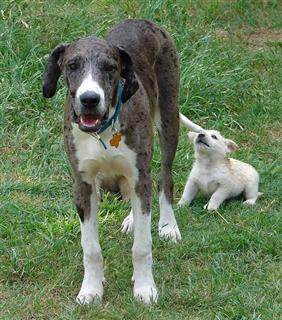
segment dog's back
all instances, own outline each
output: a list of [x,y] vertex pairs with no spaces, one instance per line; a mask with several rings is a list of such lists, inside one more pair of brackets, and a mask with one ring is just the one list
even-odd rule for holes
[[178,97],[179,79],[179,62],[175,46],[170,36],[158,26],[151,21],[140,19],[129,19],[119,23],[112,28],[106,36],[106,40],[116,46],[124,48],[128,52],[132,59],[134,70],[140,79],[146,91],[151,98],[150,105],[153,113],[158,111],[154,108],[158,106],[166,108],[170,108],[170,104],[167,99],[165,104],[159,103],[160,98],[165,101],[164,95],[171,99],[171,95]]

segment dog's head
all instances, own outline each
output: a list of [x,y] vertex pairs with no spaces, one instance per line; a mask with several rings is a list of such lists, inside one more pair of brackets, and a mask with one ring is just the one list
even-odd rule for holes
[[44,75],[43,92],[44,97],[49,98],[54,96],[56,92],[57,82],[62,73],[65,83],[67,87],[73,110],[74,121],[78,123],[81,130],[91,132],[95,132],[108,120],[111,109],[117,104],[118,82],[121,78],[125,79],[121,99],[123,103],[129,99],[138,89],[139,85],[134,73],[131,58],[123,49],[113,46],[106,41],[93,37],[88,37],[71,44],[60,44],[50,54]]
[[190,132],[189,131],[188,136],[190,140],[194,145],[195,151],[203,156],[216,157],[226,157],[227,154],[233,151],[238,147],[236,143],[229,139],[224,138],[218,131],[212,130],[206,130],[200,133]]

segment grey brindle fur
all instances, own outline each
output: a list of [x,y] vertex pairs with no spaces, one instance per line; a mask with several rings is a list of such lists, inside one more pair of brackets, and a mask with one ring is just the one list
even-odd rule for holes
[[[178,104],[179,76],[179,64],[175,47],[169,35],[152,22],[143,20],[126,20],[113,27],[104,40],[93,37],[84,38],[70,44],[60,44],[54,49],[49,58],[45,71],[43,89],[43,93],[46,98],[54,96],[58,79],[62,73],[68,92],[65,105],[64,132],[65,149],[72,168],[74,180],[74,192],[75,202],[82,225],[90,219],[91,209],[91,196],[95,187],[83,178],[83,173],[79,168],[73,134],[73,127],[75,122],[83,132],[91,131],[79,122],[79,116],[86,112],[96,117],[100,117],[104,120],[108,119],[110,113],[116,105],[117,99],[117,88],[119,79],[123,79],[123,86],[122,99],[123,105],[119,120],[120,129],[125,143],[128,148],[136,153],[136,167],[138,171],[138,178],[133,191],[140,200],[141,206],[141,215],[149,215],[151,211],[152,184],[150,170],[153,148],[153,135],[152,120],[156,120],[160,140],[161,152],[161,171],[159,185],[159,191],[164,197],[170,207],[173,201],[173,194],[172,165],[178,142],[179,121]],[[104,91],[106,110],[102,110],[97,107],[87,111],[76,98],[76,93],[82,81],[90,70],[94,79]],[[144,302],[156,299],[156,294],[139,292],[137,287],[135,296]],[[85,294],[80,299],[80,303],[88,303],[94,300]],[[166,237],[176,241],[180,239],[180,233],[177,239],[167,232]],[[175,221],[175,228],[179,229]],[[152,279],[152,286],[154,290],[154,283]],[[133,247],[133,257],[135,252]]]

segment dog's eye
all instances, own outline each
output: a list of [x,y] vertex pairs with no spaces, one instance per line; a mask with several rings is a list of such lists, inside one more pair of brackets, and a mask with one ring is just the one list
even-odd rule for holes
[[118,68],[114,65],[109,64],[105,64],[104,63],[103,68],[106,72],[115,72],[117,69]]
[[69,68],[73,71],[77,70],[79,66],[77,62],[70,62],[68,65]]
[[215,135],[211,135],[212,138],[216,140],[218,139]]

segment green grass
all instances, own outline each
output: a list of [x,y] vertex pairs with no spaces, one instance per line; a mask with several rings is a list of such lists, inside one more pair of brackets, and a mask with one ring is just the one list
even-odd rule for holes
[[[282,245],[281,192],[281,166],[282,42],[271,36],[282,29],[282,1],[243,0],[207,1],[186,0],[70,1],[1,0],[0,7],[0,199],[0,319],[247,319],[282,319],[281,256]],[[100,235],[105,263],[106,286],[103,305],[80,308],[75,301],[83,276],[79,223],[72,200],[70,169],[63,150],[62,123],[65,90],[61,84],[57,96],[50,100],[44,100],[41,95],[42,76],[47,56],[52,48],[60,42],[67,42],[93,33],[102,37],[115,22],[128,17],[145,17],[157,22],[169,31],[176,42],[181,62],[181,83],[180,108],[184,113],[203,126],[220,130],[225,136],[233,138],[241,147],[233,156],[255,165],[261,176],[261,190],[264,194],[253,208],[245,207],[238,200],[225,203],[218,213],[208,213],[203,209],[206,199],[199,196],[190,208],[175,209],[183,239],[180,245],[160,241],[157,232],[158,210],[156,185],[160,166],[159,149],[156,143],[153,165],[154,188],[152,232],[155,280],[160,291],[160,300],[156,306],[146,308],[133,300],[130,277],[132,272],[131,257],[132,236],[120,234],[120,225],[130,206],[111,198],[103,203],[100,212]],[[175,198],[179,199],[192,163],[192,151],[183,129],[174,166]],[[252,34],[258,35],[255,41],[250,41]]]

